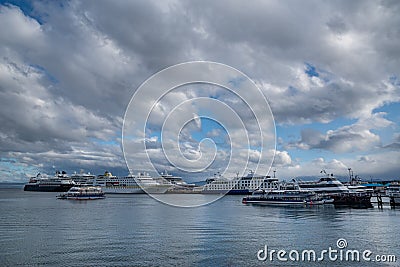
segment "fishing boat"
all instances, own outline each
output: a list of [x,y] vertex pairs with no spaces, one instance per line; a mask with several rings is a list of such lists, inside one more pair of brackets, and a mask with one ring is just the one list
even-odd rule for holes
[[57,196],[58,199],[79,200],[90,200],[101,199],[105,198],[105,194],[101,189],[100,187],[92,186],[85,186],[81,187],[72,187],[68,192],[61,194]]

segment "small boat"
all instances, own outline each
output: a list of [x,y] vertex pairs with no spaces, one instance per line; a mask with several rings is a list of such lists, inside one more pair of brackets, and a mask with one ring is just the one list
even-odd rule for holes
[[105,194],[101,189],[100,187],[91,186],[88,186],[84,187],[72,187],[68,192],[61,194],[57,196],[58,199],[79,200],[88,200],[101,199],[105,198]]
[[269,191],[263,191],[261,192],[257,191],[253,193],[253,195],[243,198],[242,203],[246,204],[269,205],[320,205],[325,203],[325,200],[317,195],[313,191],[305,190],[273,190]]

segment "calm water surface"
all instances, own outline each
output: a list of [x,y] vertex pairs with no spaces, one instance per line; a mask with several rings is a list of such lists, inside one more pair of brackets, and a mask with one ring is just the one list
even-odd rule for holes
[[242,205],[240,196],[226,196],[213,204],[196,208],[176,208],[158,202],[146,195],[109,196],[105,199],[93,201],[78,201],[56,200],[57,193],[33,192],[24,192],[21,185],[13,186],[0,185],[0,266],[7,266],[208,266],[399,266],[399,262],[382,264],[361,262],[330,262],[327,257],[323,262],[299,262],[259,261],[256,253],[266,245],[271,249],[297,250],[312,249],[318,252],[331,247],[337,250],[336,241],[340,238],[346,238],[348,245],[347,249],[370,250],[375,254],[393,254],[400,258],[400,210],[392,210],[388,208],[363,210],[347,209],[336,209],[331,206],[309,207],[260,207]]

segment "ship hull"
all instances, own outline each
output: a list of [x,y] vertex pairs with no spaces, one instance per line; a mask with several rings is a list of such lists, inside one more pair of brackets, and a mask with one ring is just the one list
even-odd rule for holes
[[144,193],[153,194],[163,194],[172,186],[150,186],[144,187],[144,191],[142,188],[138,187],[130,187],[132,188],[126,187],[122,187],[115,186],[111,187],[103,187],[103,191],[107,194],[146,194]]
[[204,190],[200,193],[207,194],[219,194],[236,195],[249,195],[251,193],[250,190],[246,189],[234,189],[230,190]]
[[268,200],[251,200],[243,199],[242,203],[247,204],[263,205],[284,206],[301,205],[305,205],[308,204],[304,201],[286,201]]
[[74,185],[49,185],[31,184],[26,184],[24,187],[24,191],[29,191],[48,192],[66,192]]
[[140,188],[136,188],[112,187],[103,187],[102,190],[107,194],[144,194],[144,191]]

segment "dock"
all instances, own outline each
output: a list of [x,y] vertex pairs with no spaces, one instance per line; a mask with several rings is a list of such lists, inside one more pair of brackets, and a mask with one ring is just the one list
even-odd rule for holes
[[397,208],[395,207],[400,207],[400,198],[398,197],[392,196],[385,194],[377,193],[375,193],[371,195],[371,198],[376,198],[376,201],[371,200],[371,203],[376,204],[377,204],[378,208],[381,209],[382,209],[384,205],[386,206],[388,205],[393,209]]

